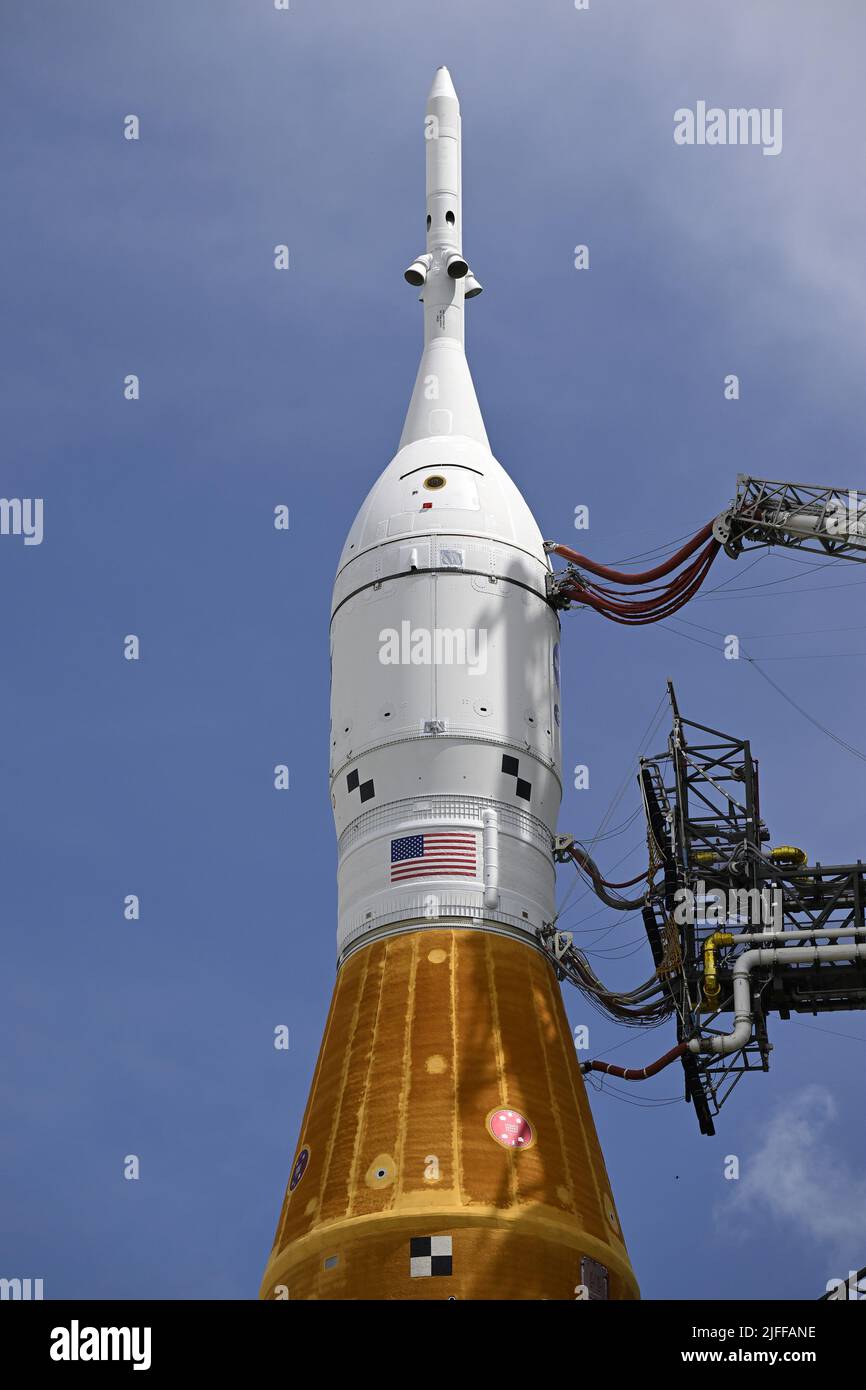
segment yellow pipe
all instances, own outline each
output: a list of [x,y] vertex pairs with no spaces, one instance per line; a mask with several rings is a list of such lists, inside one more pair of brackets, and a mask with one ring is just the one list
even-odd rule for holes
[[720,985],[717,978],[716,955],[716,947],[733,944],[734,939],[732,933],[721,931],[716,931],[705,940],[703,947],[704,969],[704,1002],[710,1009],[714,1008],[720,992]]
[[779,863],[791,864],[797,867],[804,865],[808,862],[808,854],[802,849],[788,844],[770,849],[769,857],[772,862]]

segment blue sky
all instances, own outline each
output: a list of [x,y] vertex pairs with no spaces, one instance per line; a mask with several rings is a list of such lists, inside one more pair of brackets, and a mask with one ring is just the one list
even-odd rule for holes
[[[271,1240],[334,978],[335,846],[327,790],[329,596],[334,569],[355,509],[395,450],[420,351],[421,311],[401,272],[423,245],[423,108],[434,67],[448,64],[464,108],[465,248],[486,293],[467,307],[469,356],[493,449],[524,492],[545,533],[611,563],[695,530],[731,499],[737,473],[866,487],[866,351],[859,123],[865,18],[859,4],[761,3],[739,8],[689,3],[490,3],[294,0],[287,14],[263,0],[100,0],[5,7],[1,95],[4,111],[3,496],[45,497],[43,545],[1,537],[3,742],[2,1275],[44,1278],[47,1297],[254,1297]],[[829,1277],[866,1262],[862,1016],[771,1023],[772,1072],[744,1080],[708,1141],[684,1105],[634,1105],[679,1094],[675,1073],[592,1102],[634,1264],[646,1297],[816,1297]],[[866,848],[864,766],[807,723],[746,664],[659,627],[629,631],[579,611],[563,620],[564,761],[590,765],[590,790],[566,792],[560,827],[589,839],[628,773],[670,675],[688,716],[751,738],[762,767],[762,809],[774,835],[829,863],[858,858]],[[742,640],[807,711],[863,749],[864,572],[853,564],[813,570],[780,555],[718,565],[687,618]],[[697,101],[784,109],[784,150],[676,147],[672,113]],[[623,985],[650,973],[637,921],[615,926],[585,897],[569,921],[586,929],[596,971]],[[570,1016],[591,1023],[593,1053],[642,1064],[669,1046],[668,1034],[623,1035],[573,996]],[[639,822],[598,848],[603,869],[640,869]],[[291,791],[272,790],[275,763],[290,764]],[[274,244],[290,245],[291,271],[273,271]],[[141,661],[122,660],[126,633],[141,636]],[[573,271],[575,244],[590,244],[591,271]],[[126,894],[141,895],[141,921],[123,920]],[[739,1185],[721,1178],[727,1154],[741,1158]],[[123,1181],[123,1158],[140,1155],[141,1181]],[[741,400],[722,399],[726,373],[741,376]],[[277,503],[292,509],[287,535],[270,524]],[[576,505],[590,506],[590,533],[573,532]],[[272,1049],[273,1027],[290,1027],[289,1053]],[[140,375],[141,400],[124,402],[122,381]],[[141,140],[122,139],[126,114],[140,116]],[[613,823],[638,806],[630,784]]]

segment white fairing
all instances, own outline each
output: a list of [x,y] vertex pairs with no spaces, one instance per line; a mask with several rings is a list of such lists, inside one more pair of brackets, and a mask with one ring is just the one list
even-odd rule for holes
[[[426,112],[439,112],[455,148],[444,161],[428,157],[428,211],[434,209],[426,246],[434,261],[425,288],[425,348],[399,451],[366,497],[346,541],[335,582],[331,629],[331,794],[339,845],[339,956],[369,934],[450,920],[530,934],[555,915],[553,841],[561,796],[559,621],[546,599],[545,580],[549,567],[540,532],[523,498],[490,451],[463,349],[463,284],[446,274],[447,256],[460,251],[459,108],[446,70],[439,69]],[[451,201],[434,185],[444,168],[456,190]]]

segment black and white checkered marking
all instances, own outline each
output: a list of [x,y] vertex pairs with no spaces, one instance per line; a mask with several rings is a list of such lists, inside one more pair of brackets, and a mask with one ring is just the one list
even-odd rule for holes
[[453,1272],[452,1263],[452,1236],[434,1236],[432,1237],[415,1237],[410,1239],[410,1277],[450,1276]]
[[514,777],[516,781],[516,796],[527,801],[531,801],[531,783],[519,776],[519,759],[511,755],[502,755],[502,772]]
[[353,769],[347,776],[347,789],[349,793],[359,790],[362,804],[375,796],[374,781],[370,779],[362,783],[360,780],[360,775],[357,769]]

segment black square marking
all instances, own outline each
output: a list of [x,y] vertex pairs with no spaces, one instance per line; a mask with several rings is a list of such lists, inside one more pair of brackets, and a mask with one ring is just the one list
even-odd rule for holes
[[516,778],[516,785],[515,792],[517,797],[527,801],[531,801],[531,783],[519,776],[519,759],[511,755],[502,755],[502,772]]
[[451,1276],[453,1272],[452,1236],[439,1236],[410,1238],[410,1277],[415,1278],[422,1277]]
[[350,794],[359,789],[360,801],[364,803],[374,798],[375,794],[374,779],[369,779],[364,782],[360,782],[360,774],[358,769],[354,769],[347,776],[347,789]]

